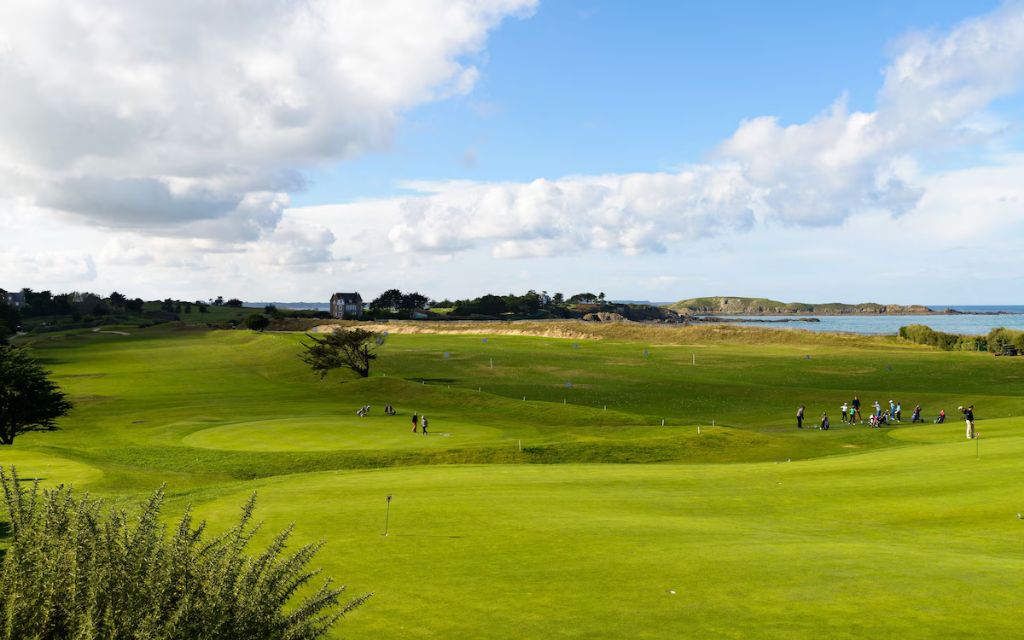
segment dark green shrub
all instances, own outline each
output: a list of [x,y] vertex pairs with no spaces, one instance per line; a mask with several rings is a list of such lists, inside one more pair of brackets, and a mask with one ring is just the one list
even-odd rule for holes
[[991,340],[991,336],[966,336],[935,331],[925,325],[916,325],[902,326],[898,333],[899,337],[915,343],[927,345],[949,351],[987,351]]
[[0,561],[0,640],[42,639],[53,640],[158,638],[168,640],[316,639],[324,635],[341,616],[362,604],[370,595],[357,598],[337,609],[344,587],[334,589],[330,578],[314,593],[286,611],[285,606],[297,590],[309,585],[318,572],[305,569],[323,543],[304,546],[282,558],[292,527],[282,532],[255,558],[244,553],[260,525],[251,526],[255,495],[243,506],[239,523],[222,536],[204,541],[205,522],[194,529],[190,510],[171,531],[159,519],[163,498],[162,488],[141,506],[141,513],[134,518],[119,510],[104,510],[102,501],[73,497],[71,488],[40,490],[37,483],[25,488],[13,470],[9,478],[0,467],[0,482],[9,522],[10,544]]
[[1024,331],[1013,330],[1002,327],[994,329],[988,334],[987,338],[989,346],[989,350],[997,353],[1002,351],[1002,348],[1006,345],[1013,345],[1019,350],[1024,351]]

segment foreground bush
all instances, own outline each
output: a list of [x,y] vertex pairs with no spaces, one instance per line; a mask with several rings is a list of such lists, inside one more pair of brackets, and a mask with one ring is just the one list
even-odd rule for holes
[[10,543],[0,562],[0,640],[35,638],[51,640],[122,639],[311,639],[321,637],[344,614],[360,606],[370,595],[359,597],[337,609],[344,587],[333,589],[330,577],[316,592],[285,612],[286,602],[320,572],[305,569],[323,543],[303,546],[290,556],[280,557],[292,528],[285,529],[258,557],[246,557],[245,550],[260,525],[250,526],[256,495],[243,506],[239,523],[220,537],[204,542],[205,522],[194,529],[189,510],[170,534],[159,518],[163,500],[162,488],[143,504],[137,518],[117,510],[104,511],[102,501],[73,497],[71,488],[40,490],[37,482],[26,488],[12,467],[10,477],[0,467],[0,482],[9,522]]

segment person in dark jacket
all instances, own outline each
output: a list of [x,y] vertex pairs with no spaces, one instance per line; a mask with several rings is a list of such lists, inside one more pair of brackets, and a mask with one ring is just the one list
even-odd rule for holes
[[798,428],[802,429],[802,422],[804,417],[804,413],[805,407],[801,406],[798,410],[797,414]]
[[972,439],[976,437],[974,423],[973,404],[966,409],[960,408],[965,415],[966,425],[966,435],[967,439]]
[[853,420],[853,414],[856,413],[856,418],[858,422],[862,421],[861,410],[860,412],[861,403],[858,397],[856,395],[852,401],[851,422],[852,424]]

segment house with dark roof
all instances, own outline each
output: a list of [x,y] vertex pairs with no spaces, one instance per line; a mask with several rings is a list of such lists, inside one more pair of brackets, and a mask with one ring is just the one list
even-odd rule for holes
[[20,308],[25,306],[25,299],[23,293],[8,292],[0,289],[0,295],[2,295],[2,300],[8,305],[15,308]]
[[333,294],[330,300],[330,311],[332,318],[361,318],[364,306],[361,296],[356,292],[352,293],[337,293]]

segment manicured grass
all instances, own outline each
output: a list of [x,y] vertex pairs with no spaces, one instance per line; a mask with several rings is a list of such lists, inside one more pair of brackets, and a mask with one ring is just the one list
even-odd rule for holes
[[[375,591],[375,597],[338,627],[339,637],[619,638],[738,637],[1018,637],[1019,594],[1024,593],[1020,491],[1024,478],[1024,401],[1020,392],[1024,359],[938,351],[879,338],[799,336],[756,342],[770,332],[658,330],[630,336],[615,327],[601,340],[492,335],[391,335],[367,380],[339,371],[320,381],[296,358],[303,335],[175,330],[160,326],[119,335],[80,331],[34,341],[34,354],[75,398],[78,406],[59,432],[26,435],[0,450],[0,462],[48,484],[70,483],[123,504],[167,483],[170,515],[193,503],[215,530],[232,523],[244,498],[258,490],[264,538],[295,520],[297,542],[328,538],[320,563],[356,593]],[[840,425],[838,406],[858,394],[864,403],[900,399],[907,417],[919,403],[929,418],[945,407],[950,421],[885,429]],[[974,403],[983,440],[966,441],[955,407]],[[811,424],[827,409],[834,429],[796,431],[795,409],[804,403]],[[432,435],[411,434],[411,412],[429,415]],[[393,494],[388,537],[382,537],[387,493]],[[357,407],[372,404],[370,417],[355,417]],[[380,415],[389,402],[400,415]]]
[[418,428],[419,437],[410,437],[412,424],[393,416],[369,417],[355,419],[331,417],[268,420],[227,425],[198,431],[183,439],[186,445],[203,448],[245,451],[304,451],[354,449],[394,449],[461,446],[469,444],[494,442],[501,438],[501,431],[481,425],[445,421],[443,430],[424,433]]
[[[976,462],[971,442],[884,451],[868,455],[779,464],[674,466],[651,465],[438,467],[309,475],[264,481],[258,488],[268,533],[298,521],[298,541],[330,539],[323,561],[328,573],[343,577],[355,592],[377,591],[371,605],[351,616],[342,629],[352,637],[466,636],[495,638],[858,637],[1019,637],[1019,598],[1024,586],[1019,493],[1007,489],[1024,484],[1024,438],[986,440],[986,457]],[[248,488],[203,505],[199,513],[225,526]],[[388,537],[383,537],[385,494],[393,494]]]

